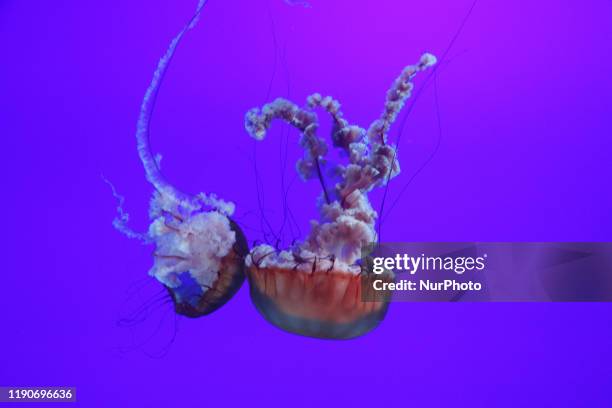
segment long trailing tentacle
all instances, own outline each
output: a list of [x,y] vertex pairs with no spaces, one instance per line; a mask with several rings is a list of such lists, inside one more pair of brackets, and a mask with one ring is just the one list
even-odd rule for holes
[[149,141],[150,125],[160,87],[177,48],[187,31],[193,28],[199,19],[203,8],[208,0],[199,0],[196,10],[192,18],[171,42],[166,52],[159,62],[149,86],[147,89],[141,105],[136,134],[138,151],[139,155],[144,167],[147,179],[159,193],[184,205],[192,203],[193,198],[188,195],[181,192],[165,180],[160,170],[158,161],[151,152]]

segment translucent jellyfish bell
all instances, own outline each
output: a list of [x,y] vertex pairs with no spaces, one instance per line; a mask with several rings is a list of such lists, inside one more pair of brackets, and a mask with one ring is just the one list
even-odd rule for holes
[[149,144],[149,130],[152,113],[159,88],[176,48],[187,31],[195,26],[205,2],[201,0],[192,19],[171,42],[167,51],[160,61],[142,103],[137,129],[138,152],[144,167],[147,179],[155,188],[149,211],[151,222],[147,233],[141,234],[131,231],[127,225],[128,217],[119,206],[120,216],[113,224],[127,235],[155,245],[154,264],[149,273],[167,288],[174,302],[176,312],[189,317],[197,317],[211,313],[226,303],[239,289],[245,279],[244,259],[248,251],[248,244],[239,226],[230,218],[234,211],[234,204],[220,199],[213,194],[207,195],[203,193],[193,196],[181,192],[165,180],[160,171],[159,159],[152,155]]
[[[412,78],[419,72],[434,64],[437,60],[430,54],[424,54],[418,64],[406,67],[387,93],[385,107],[380,118],[373,122],[367,130],[350,124],[344,119],[338,102],[332,98],[314,94],[308,98],[308,107],[303,109],[284,99],[278,99],[262,108],[249,110],[245,119],[245,126],[248,133],[257,140],[263,140],[273,120],[281,119],[301,131],[300,144],[305,150],[304,157],[297,161],[296,169],[304,180],[319,179],[323,190],[318,202],[320,221],[313,221],[309,236],[289,249],[278,250],[268,245],[255,246],[245,260],[251,289],[251,297],[257,309],[269,322],[287,331],[308,336],[324,338],[350,338],[362,335],[375,328],[384,318],[388,305],[386,298],[366,302],[362,300],[363,291],[367,290],[373,277],[362,271],[360,264],[363,249],[377,240],[375,224],[377,216],[368,199],[368,192],[386,183],[400,172],[395,147],[387,142],[388,131],[413,89]],[[324,108],[333,118],[331,139],[334,147],[344,150],[348,158],[348,164],[335,166],[334,171],[341,180],[332,186],[326,184],[321,169],[328,147],[325,141],[317,136],[318,119],[312,108]],[[391,282],[394,277],[390,274],[382,274],[375,278]]]

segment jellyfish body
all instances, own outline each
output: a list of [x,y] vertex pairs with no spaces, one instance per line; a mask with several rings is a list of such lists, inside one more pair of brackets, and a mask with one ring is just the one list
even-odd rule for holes
[[189,317],[197,317],[211,313],[226,303],[237,291],[245,280],[244,259],[249,249],[243,233],[237,224],[230,218],[234,210],[234,204],[220,199],[213,194],[208,195],[201,193],[195,196],[183,193],[165,180],[160,170],[160,158],[153,156],[149,144],[149,128],[158,91],[178,45],[187,31],[194,27],[206,2],[200,1],[193,17],[173,40],[159,63],[142,102],[136,133],[138,152],[144,167],[147,180],[152,184],[155,190],[149,209],[151,223],[146,234],[132,232],[127,226],[128,216],[122,211],[114,223],[115,227],[130,237],[136,237],[155,245],[154,264],[149,273],[167,288],[174,303],[176,312]]
[[[181,268],[187,272],[173,274],[174,280],[177,284],[165,284],[174,302],[176,313],[190,317],[198,317],[212,313],[229,301],[240,288],[245,279],[244,266],[244,258],[248,251],[248,246],[245,238],[239,228],[233,221],[226,218],[230,224],[230,229],[234,234],[234,243],[230,244],[231,240],[226,243],[228,251],[220,251],[204,261],[210,268],[208,273],[196,278],[198,270],[193,268],[189,269]],[[211,236],[205,232],[201,236]],[[210,249],[210,245],[205,246]]]
[[149,228],[148,237],[155,243],[154,264],[149,273],[166,286],[174,302],[176,312],[189,317],[199,317],[213,312],[226,303],[237,291],[245,280],[244,259],[249,250],[245,237],[238,225],[225,214],[217,210],[208,210],[201,208],[190,209],[177,207],[173,200],[167,202],[160,193],[156,193],[151,206],[151,216],[153,220]]
[[[306,110],[284,99],[278,99],[262,108],[249,110],[245,119],[246,130],[254,139],[263,140],[273,120],[282,120],[297,128],[301,133],[299,144],[305,149],[304,157],[297,161],[296,168],[303,180],[319,179],[323,190],[318,200],[320,221],[311,221],[311,230],[306,239],[284,250],[278,250],[268,245],[255,246],[246,259],[247,271],[251,289],[251,297],[258,311],[271,323],[287,331],[308,336],[324,338],[352,338],[366,333],[378,326],[386,314],[389,299],[384,296],[364,301],[374,279],[361,265],[362,251],[377,240],[375,225],[378,214],[373,209],[368,199],[368,193],[375,187],[382,186],[401,172],[396,157],[396,147],[387,142],[388,131],[413,89],[412,79],[419,72],[434,64],[437,60],[430,54],[424,54],[418,64],[406,67],[387,93],[385,107],[381,116],[367,130],[349,123],[344,119],[338,102],[332,98],[315,94],[308,97]],[[326,142],[317,136],[318,120],[312,108],[324,108],[331,116],[333,121],[331,138],[334,147],[342,150],[348,158],[347,165],[331,165],[324,160],[328,150]],[[392,273],[375,277],[389,282],[393,280]],[[337,182],[329,183],[323,174],[332,174]]]
[[248,270],[251,298],[258,311],[272,324],[289,332],[317,338],[346,339],[360,336],[374,329],[385,318],[389,300],[385,297],[376,298],[367,296],[363,293],[371,287],[374,279],[390,282],[394,279],[390,273],[380,276],[353,274],[341,269],[318,269],[297,272],[294,267],[284,267],[276,265],[263,266],[253,263]]

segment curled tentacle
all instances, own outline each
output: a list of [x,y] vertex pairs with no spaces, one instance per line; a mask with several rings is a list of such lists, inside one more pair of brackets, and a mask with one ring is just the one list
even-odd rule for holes
[[328,150],[326,142],[316,134],[319,125],[317,115],[313,112],[308,111],[283,98],[279,98],[271,103],[267,104],[260,110],[256,108],[250,110],[245,117],[245,128],[250,135],[257,140],[263,140],[267,134],[273,120],[281,120],[293,126],[301,132],[300,145],[305,149],[304,156],[296,164],[296,168],[302,179],[307,180],[317,177],[321,184],[327,203],[330,200],[321,169],[321,162]]
[[271,103],[264,105],[261,110],[255,108],[250,110],[245,117],[245,127],[248,133],[256,140],[263,140],[267,134],[269,128],[274,120],[281,120],[301,131],[300,145],[305,149],[304,157],[298,162],[297,167],[298,172],[303,179],[307,180],[312,178],[316,175],[316,171],[319,159],[324,157],[327,153],[327,145],[325,141],[317,136],[316,133],[319,125],[317,115],[313,112],[301,108],[286,99],[279,98]]
[[307,100],[309,107],[314,108],[319,107],[324,109],[329,113],[333,121],[331,135],[334,146],[343,149],[350,155],[350,144],[362,140],[365,134],[365,130],[356,125],[350,125],[348,121],[344,119],[343,114],[340,109],[340,102],[330,96],[322,97],[318,92],[309,96]]
[[125,198],[117,192],[115,186],[109,180],[102,176],[103,181],[108,184],[111,189],[113,197],[117,200],[117,209],[116,207],[117,215],[113,222],[113,226],[120,232],[129,238],[139,240],[149,244],[150,240],[147,234],[137,232],[132,229],[128,226],[129,218],[129,214],[125,211],[123,207],[125,200]]

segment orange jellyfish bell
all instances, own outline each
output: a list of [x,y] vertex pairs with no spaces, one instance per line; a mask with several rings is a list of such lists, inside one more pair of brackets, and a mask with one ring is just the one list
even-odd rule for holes
[[245,280],[244,259],[248,252],[247,241],[239,226],[230,218],[234,211],[234,204],[220,199],[213,194],[188,195],[180,191],[165,180],[160,170],[160,158],[153,156],[149,144],[149,131],[152,114],[158,92],[168,66],[174,55],[176,49],[186,32],[194,27],[206,2],[200,0],[194,16],[173,40],[158,65],[150,85],[142,101],[136,136],[139,155],[144,167],[147,180],[154,186],[155,192],[149,208],[151,223],[147,234],[134,233],[127,225],[128,217],[119,205],[120,217],[115,220],[114,226],[127,235],[155,245],[154,263],[149,273],[167,288],[174,303],[176,312],[189,317],[197,317],[209,314],[225,304],[237,291]]
[[248,269],[251,298],[257,309],[269,322],[289,332],[319,338],[349,339],[360,336],[374,329],[385,317],[388,305],[388,298],[384,295],[377,297],[366,292],[371,290],[374,278],[389,282],[393,280],[393,276],[389,274],[379,276],[356,274],[333,268],[310,271],[298,271],[294,268],[278,266],[263,266],[254,259]]
[[[286,331],[312,337],[345,339],[360,336],[374,329],[385,317],[389,299],[386,293],[373,294],[373,281],[393,282],[394,276],[389,273],[378,275],[369,274],[361,265],[364,250],[377,240],[375,225],[377,216],[368,199],[368,191],[383,185],[400,173],[395,147],[387,142],[388,131],[413,89],[412,78],[419,72],[434,64],[437,60],[430,54],[425,54],[417,65],[406,67],[388,92],[383,113],[367,130],[350,124],[344,119],[338,102],[332,98],[315,94],[308,97],[308,107],[303,109],[284,99],[280,98],[262,108],[249,111],[246,116],[245,125],[247,132],[258,141],[264,138],[273,120],[280,119],[297,128],[301,133],[300,144],[305,150],[304,157],[297,161],[297,171],[304,180],[319,179],[323,191],[318,202],[320,221],[312,221],[312,228],[307,238],[290,248],[279,250],[268,245],[260,245],[253,248],[246,260],[251,297],[256,308],[269,322]],[[311,109],[320,107],[326,110],[332,117],[332,146],[343,150],[348,158],[348,165],[329,166],[324,159],[328,149],[326,142],[317,136],[318,117]],[[324,176],[327,172],[333,174],[341,181],[335,181],[331,189]]]

